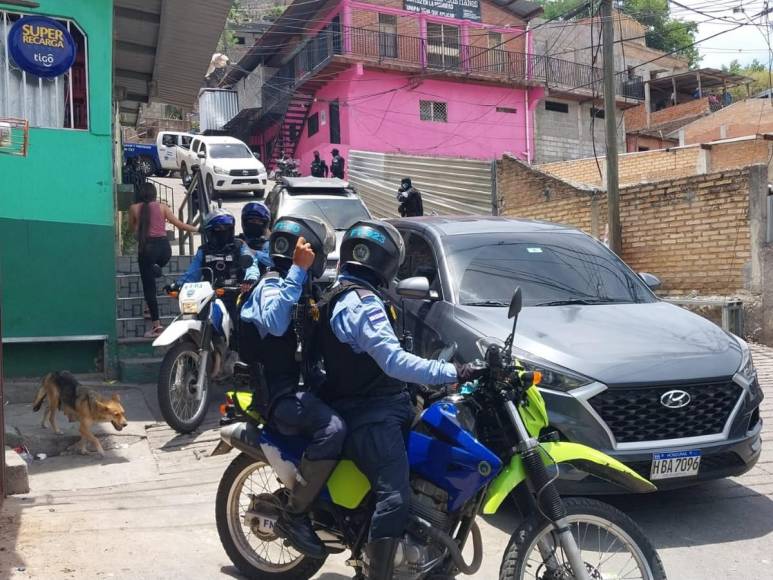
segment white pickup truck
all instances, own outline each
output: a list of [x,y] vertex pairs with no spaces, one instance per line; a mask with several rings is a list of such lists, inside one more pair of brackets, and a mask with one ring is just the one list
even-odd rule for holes
[[220,192],[251,192],[257,197],[263,197],[267,182],[267,174],[265,166],[255,157],[246,144],[236,138],[221,136],[195,136],[187,150],[178,147],[178,161],[183,182],[186,186],[192,177],[191,167],[198,165],[206,186],[212,199]]

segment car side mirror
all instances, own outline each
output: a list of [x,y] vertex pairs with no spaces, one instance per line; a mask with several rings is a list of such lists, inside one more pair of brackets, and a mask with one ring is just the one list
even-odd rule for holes
[[522,292],[520,288],[521,287],[517,287],[514,292],[508,311],[508,319],[516,318],[522,309]]
[[202,151],[199,151],[197,155],[198,158],[204,160],[202,159],[206,159],[206,153]]
[[425,277],[418,276],[416,277],[407,278],[399,282],[396,290],[398,295],[404,298],[419,300],[427,300],[432,299],[432,294],[430,290],[429,280]]
[[651,290],[655,290],[659,289],[662,285],[661,280],[656,276],[650,273],[644,272],[638,274],[642,280]]
[[243,269],[246,269],[252,266],[254,261],[253,257],[248,255],[240,255],[238,262],[239,266]]

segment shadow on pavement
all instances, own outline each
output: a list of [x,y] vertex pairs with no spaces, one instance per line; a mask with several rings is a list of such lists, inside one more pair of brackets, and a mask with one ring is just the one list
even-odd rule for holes
[[[720,480],[689,488],[638,495],[595,496],[595,498],[615,506],[634,519],[657,549],[685,547],[717,544],[765,537],[773,531],[773,499],[747,486],[732,480]],[[497,515],[485,517],[487,522],[508,534],[514,533],[520,523],[520,516],[513,502],[505,502]]]
[[17,542],[24,500],[11,496],[4,500],[0,514],[0,580],[6,580],[10,578],[11,574],[26,567],[25,561],[21,553]]

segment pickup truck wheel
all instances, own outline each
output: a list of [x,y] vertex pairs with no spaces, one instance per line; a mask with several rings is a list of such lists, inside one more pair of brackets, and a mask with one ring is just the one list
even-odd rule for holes
[[170,170],[160,169],[156,171],[155,174],[158,177],[166,177],[170,174]]
[[186,164],[183,162],[180,169],[180,173],[183,185],[187,188],[190,184],[192,179],[188,172]]
[[138,158],[135,163],[136,168],[143,176],[147,177],[153,175],[156,169],[155,165],[151,159],[143,156]]
[[206,185],[207,191],[211,200],[218,197],[218,193],[215,188],[212,176],[208,175],[206,179]]

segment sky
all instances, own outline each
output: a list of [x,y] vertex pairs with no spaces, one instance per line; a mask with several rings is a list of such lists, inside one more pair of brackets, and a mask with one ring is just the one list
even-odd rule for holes
[[[735,59],[744,65],[756,58],[767,66],[768,60],[768,46],[765,35],[764,19],[758,17],[753,19],[754,25],[750,24],[750,19],[764,10],[765,0],[678,0],[683,6],[706,13],[701,14],[672,4],[671,10],[673,16],[681,19],[695,21],[700,23],[696,40],[706,40],[697,45],[702,56],[701,67],[719,68]],[[745,23],[739,29],[732,30],[736,25],[732,22]],[[742,8],[745,12],[733,12],[733,8]],[[724,33],[713,38],[706,38],[719,33]],[[770,0],[769,8],[773,8],[773,0]],[[773,11],[769,20],[773,25]],[[771,30],[771,39],[773,39],[773,30]]]

